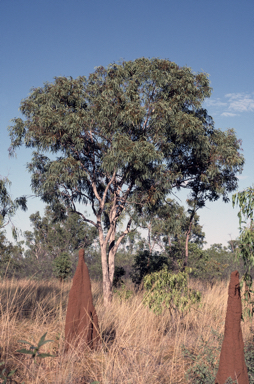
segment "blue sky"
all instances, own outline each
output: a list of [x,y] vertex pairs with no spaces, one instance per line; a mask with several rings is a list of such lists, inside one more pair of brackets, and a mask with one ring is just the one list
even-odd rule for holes
[[[238,139],[242,139],[243,152],[246,160],[244,170],[239,180],[239,191],[254,183],[253,169],[254,165],[254,78],[253,74],[254,52],[254,4],[252,0],[174,0],[134,0],[125,1],[117,0],[70,1],[64,0],[1,0],[0,5],[0,68],[0,175],[9,177],[12,182],[11,194],[13,198],[25,194],[31,194],[30,185],[30,176],[26,170],[26,163],[31,159],[31,151],[25,148],[18,150],[16,159],[7,157],[10,144],[7,128],[12,118],[20,116],[18,109],[22,99],[28,96],[30,89],[34,86],[42,86],[45,81],[52,82],[55,76],[87,76],[99,65],[106,66],[110,63],[122,60],[133,60],[139,57],[156,57],[169,59],[181,66],[187,65],[195,72],[208,72],[213,91],[212,96],[203,104],[215,121],[215,127],[220,129],[235,128]],[[219,243],[226,245],[230,237],[235,238],[238,234],[237,210],[232,208],[231,203],[226,204],[220,201],[210,204],[199,213],[208,244]],[[29,209],[26,213],[18,212],[13,223],[23,230],[29,229],[29,215],[37,210],[43,211],[43,205],[38,198],[31,198],[28,203]],[[183,205],[186,196],[180,193]]]

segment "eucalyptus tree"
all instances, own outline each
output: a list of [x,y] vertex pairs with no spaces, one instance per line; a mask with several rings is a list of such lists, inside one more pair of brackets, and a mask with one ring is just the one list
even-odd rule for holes
[[24,273],[24,261],[23,256],[24,252],[23,245],[23,241],[16,242],[16,244],[11,243],[5,236],[4,231],[0,231],[0,277],[19,277],[24,276],[23,271]]
[[32,231],[25,231],[24,234],[26,242],[26,258],[35,259],[40,263],[47,260],[50,268],[52,268],[52,262],[62,254],[66,253],[71,256],[80,248],[89,248],[97,237],[97,229],[86,224],[81,217],[75,213],[64,214],[64,207],[59,205],[57,215],[52,210],[50,206],[46,206],[44,215],[42,218],[39,212],[34,213],[29,217],[32,228]]
[[[11,144],[11,152],[23,144],[35,150],[28,168],[32,174],[32,188],[36,194],[53,207],[60,201],[82,217],[84,221],[96,227],[99,235],[103,276],[104,304],[108,305],[111,301],[115,259],[116,252],[122,240],[132,229],[132,218],[136,211],[141,211],[147,205],[157,204],[174,188],[188,188],[205,199],[215,200],[221,195],[226,199],[228,193],[237,187],[236,173],[242,170],[243,158],[239,153],[240,144],[232,130],[223,132],[214,128],[213,120],[202,107],[202,101],[212,93],[206,73],[194,74],[189,67],[180,67],[170,60],[140,58],[135,60],[110,65],[106,68],[100,66],[87,78],[83,76],[76,78],[56,77],[54,83],[47,83],[42,87],[32,89],[31,94],[21,102],[20,110],[24,117],[13,119],[13,124],[10,128]],[[127,218],[126,227],[122,230],[116,226],[124,214]],[[86,215],[81,207],[89,204],[93,213],[93,217]]]
[[168,198],[165,203],[155,209],[145,209],[142,216],[139,220],[139,226],[144,229],[146,229],[148,233],[146,245],[150,253],[159,248],[164,254],[168,254],[175,262],[177,257],[183,260],[183,270],[187,264],[188,256],[188,247],[190,241],[202,246],[205,236],[205,235],[199,222],[199,217],[196,212],[192,201],[186,201],[190,204],[187,213],[183,206],[179,205],[176,201]]
[[17,230],[13,224],[12,223],[12,218],[15,214],[18,208],[20,208],[24,211],[28,210],[27,209],[27,201],[25,196],[20,197],[13,200],[10,194],[9,189],[11,185],[11,184],[10,180],[6,177],[2,178],[0,178],[0,231],[3,230],[10,222],[12,225],[12,233],[15,239],[16,237],[17,239]]

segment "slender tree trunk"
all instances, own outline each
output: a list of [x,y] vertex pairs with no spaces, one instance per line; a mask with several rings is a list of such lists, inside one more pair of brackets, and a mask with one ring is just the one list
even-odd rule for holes
[[186,235],[185,246],[185,258],[183,266],[183,268],[184,270],[187,265],[189,253],[188,252],[188,245],[191,229],[191,223],[190,225]]
[[191,232],[193,219],[195,214],[195,211],[193,211],[191,215],[188,229],[186,233],[185,248],[185,258],[182,270],[186,270],[185,269],[187,265],[189,254],[188,249],[188,245]]
[[99,234],[101,253],[102,270],[103,280],[103,288],[104,306],[107,307],[111,304],[113,296],[113,282],[115,267],[115,256],[117,249],[115,246],[115,234],[116,232],[115,227],[110,235],[109,246],[108,256],[107,253],[107,244],[104,238],[102,231]]
[[110,286],[109,275],[108,263],[107,256],[107,245],[104,237],[102,228],[99,228],[99,237],[101,256],[102,271],[103,279],[103,290],[104,306],[108,306],[112,300],[112,298],[110,292],[112,291]]
[[168,242],[169,248],[171,251],[171,239],[169,234],[168,236]]
[[151,222],[149,226],[148,224],[148,241],[150,256],[152,252],[151,241]]
[[103,285],[103,292],[104,304],[106,307],[109,306],[112,301],[112,284],[110,283],[109,272],[108,264],[107,259],[107,253],[106,244],[103,244],[101,247],[101,259],[102,265]]
[[[107,307],[111,304],[113,296],[113,283],[115,268],[115,255],[120,244],[125,235],[129,233],[132,220],[130,219],[125,230],[115,243],[116,231],[117,212],[116,209],[116,196],[115,194],[112,207],[110,211],[109,218],[110,223],[107,235],[104,238],[103,230],[101,224],[101,212],[97,217],[97,226],[99,233],[99,239],[101,251],[102,272],[103,276],[103,286],[104,306]],[[109,244],[108,255],[107,252],[107,244]]]

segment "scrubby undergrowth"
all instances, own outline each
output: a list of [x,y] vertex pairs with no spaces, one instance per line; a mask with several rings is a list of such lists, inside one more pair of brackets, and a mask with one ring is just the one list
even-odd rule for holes
[[[102,298],[102,288],[99,282],[92,282],[94,302],[99,319],[102,346],[101,350],[95,352],[79,351],[70,351],[67,356],[63,354],[65,317],[68,295],[72,282],[59,283],[58,281],[2,280],[0,284],[0,361],[4,361],[5,365],[0,367],[0,374],[2,367],[6,368],[5,374],[16,368],[12,382],[31,384],[40,383],[69,384],[80,383],[84,384],[96,381],[102,384],[157,384],[190,383],[196,380],[199,368],[208,371],[211,379],[213,373],[211,364],[217,364],[219,356],[219,348],[220,338],[214,336],[214,332],[223,335],[227,298],[227,283],[216,283],[212,288],[198,282],[190,282],[192,287],[202,292],[201,305],[193,306],[186,314],[176,313],[172,316],[166,311],[160,315],[155,314],[142,304],[143,292],[134,293],[134,288],[129,284],[116,290],[111,308],[105,310]],[[36,365],[29,356],[15,352],[24,347],[17,340],[26,340],[36,344],[47,331],[47,339],[55,340],[41,348],[41,352],[49,353],[56,356],[38,360]],[[246,320],[242,325],[244,342],[251,346],[253,333],[250,320]],[[203,343],[213,348],[213,363],[204,355],[210,351],[200,348],[201,337]],[[195,366],[196,362],[187,356],[186,349],[190,352],[192,357],[199,356],[200,364],[196,370]]]

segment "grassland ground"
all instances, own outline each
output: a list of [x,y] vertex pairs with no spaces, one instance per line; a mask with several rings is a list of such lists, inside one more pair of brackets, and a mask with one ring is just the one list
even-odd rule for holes
[[[72,350],[64,355],[64,334],[66,309],[71,282],[22,280],[13,280],[3,279],[0,283],[0,361],[4,361],[7,373],[12,369],[16,369],[12,383],[39,384],[50,383],[59,384],[76,383],[89,384],[96,381],[102,384],[165,384],[188,383],[186,371],[195,363],[183,355],[183,345],[194,355],[200,355],[200,339],[215,351],[215,361],[219,358],[218,340],[212,330],[223,335],[227,300],[227,282],[221,282],[209,287],[197,281],[190,281],[190,285],[202,291],[202,301],[185,314],[176,313],[172,316],[168,311],[158,316],[142,304],[143,292],[134,292],[133,286],[129,283],[115,291],[112,306],[106,310],[103,305],[101,282],[92,282],[92,289],[96,310],[98,315],[102,345],[98,351]],[[42,347],[40,352],[49,353],[56,357],[38,358],[36,363],[27,355],[18,353],[17,350],[25,347],[18,340],[26,340],[36,345],[41,337],[47,331],[46,339],[54,340]],[[253,320],[245,320],[242,324],[244,342],[253,343]],[[211,369],[204,353],[203,362]]]

